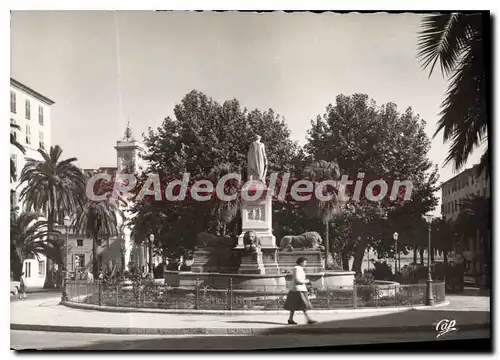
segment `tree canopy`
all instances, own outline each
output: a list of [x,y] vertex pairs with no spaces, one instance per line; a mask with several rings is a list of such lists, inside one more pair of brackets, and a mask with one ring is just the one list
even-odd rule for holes
[[[358,173],[364,173],[363,185],[360,201],[349,200],[342,216],[333,221],[333,248],[337,249],[346,260],[353,254],[355,258],[353,269],[359,271],[365,250],[368,246],[377,247],[382,253],[391,247],[392,231],[397,231],[405,225],[411,228],[411,220],[432,209],[438,204],[433,193],[436,189],[437,169],[432,170],[432,165],[427,156],[431,144],[425,132],[425,122],[409,108],[400,114],[395,104],[389,103],[379,106],[365,94],[355,94],[351,96],[340,95],[336,97],[336,102],[327,106],[325,114],[316,118],[311,124],[305,149],[311,157],[317,160],[334,161],[339,165],[341,174],[348,176],[349,180],[357,180]],[[365,187],[371,180],[385,180],[389,186],[389,194],[382,201],[374,202],[363,197]],[[410,180],[413,184],[411,199],[408,203],[402,202],[402,191],[394,201],[389,200],[391,183],[396,180]],[[351,195],[354,191],[355,183],[347,187]],[[398,216],[398,214],[413,213],[413,217]]]
[[[299,146],[290,139],[290,132],[283,118],[272,110],[262,111],[257,109],[250,111],[242,107],[237,99],[220,102],[215,101],[199,91],[190,91],[174,109],[175,119],[167,117],[158,129],[151,129],[144,136],[144,142],[149,151],[145,159],[150,163],[146,173],[160,174],[163,193],[167,182],[182,179],[184,173],[190,173],[191,183],[199,179],[212,179],[223,163],[227,167],[241,172],[242,178],[246,179],[246,154],[254,135],[260,135],[265,144],[268,157],[268,173],[291,171],[298,155]],[[154,202],[150,196],[137,202],[132,210],[135,216],[133,221],[136,241],[146,237],[153,229],[157,235],[155,241],[174,252],[183,251],[193,247],[197,233],[204,231],[219,232],[220,228],[221,218],[234,219],[226,224],[228,235],[238,236],[240,221],[239,216],[234,217],[234,208],[230,208],[214,210],[214,202],[196,202],[188,198],[183,201],[168,201]]]

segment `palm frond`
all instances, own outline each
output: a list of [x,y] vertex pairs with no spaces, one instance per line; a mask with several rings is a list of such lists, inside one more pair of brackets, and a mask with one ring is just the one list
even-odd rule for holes
[[472,45],[472,50],[463,58],[451,80],[446,97],[442,104],[441,117],[439,121],[435,136],[443,129],[443,141],[451,141],[451,146],[445,161],[445,165],[453,161],[456,170],[461,168],[467,161],[469,156],[475,148],[479,146],[487,137],[487,120],[485,88],[485,81],[482,57],[475,48],[480,44],[476,43]]
[[[314,196],[312,201],[308,204],[311,208],[311,214],[315,217],[319,219],[324,223],[328,223],[338,216],[342,214],[343,204],[341,200],[338,196],[338,185],[337,188],[327,194],[331,196],[331,200],[325,201],[318,199]],[[315,184],[329,180],[335,181],[339,179],[340,175],[340,168],[336,162],[331,162],[320,160],[312,163],[306,167],[304,176]]]
[[450,80],[445,99],[441,106],[440,118],[434,137],[443,130],[443,142],[451,141],[451,146],[445,161],[445,165],[453,162],[456,171],[464,166],[473,150],[483,141],[487,138],[486,81],[483,60],[483,30],[482,23],[483,19],[481,14],[468,15],[453,13],[427,16],[422,20],[420,32],[418,38],[418,51],[417,56],[420,60],[423,68],[430,68],[430,77],[436,65],[439,61],[443,75]]
[[46,254],[47,240],[50,235],[47,226],[47,221],[43,220],[41,213],[31,212],[26,212],[17,217],[11,217],[11,243],[13,244],[20,259],[24,259],[29,256],[37,257],[41,254]]
[[466,15],[460,15],[456,13],[448,14],[432,15],[427,17],[422,20],[421,30],[418,37],[418,47],[419,51],[417,55],[421,60],[423,69],[430,67],[429,77],[431,76],[438,61],[440,62],[441,71],[445,76],[449,76],[454,70],[458,61],[464,50],[470,29],[470,25]]
[[82,172],[73,163],[75,158],[59,161],[62,151],[58,145],[50,148],[49,153],[44,149],[40,149],[39,152],[44,160],[40,161],[33,159],[28,159],[20,175],[20,182],[26,185],[21,192],[20,197],[26,204],[27,208],[33,209],[37,211],[47,212],[53,215],[57,212],[72,213],[82,206],[85,186],[85,178]]
[[489,149],[487,148],[481,157],[480,162],[477,168],[477,176],[479,176],[484,172],[487,177],[491,176],[490,175],[490,164]]

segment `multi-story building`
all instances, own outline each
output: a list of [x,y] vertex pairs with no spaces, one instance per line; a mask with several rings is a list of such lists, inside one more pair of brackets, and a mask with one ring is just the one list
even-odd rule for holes
[[[19,176],[26,163],[27,158],[42,160],[41,156],[38,152],[38,149],[43,148],[49,149],[51,145],[51,107],[54,103],[54,101],[16,80],[12,78],[10,80],[10,122],[19,126],[21,130],[14,130],[13,133],[17,140],[26,149],[25,155],[15,147],[11,145],[10,155],[15,164],[18,176],[18,180],[11,184],[11,200],[15,206],[18,206],[20,212],[26,210],[23,203],[18,201],[22,187],[19,183]],[[26,259],[23,266],[28,286],[42,286],[45,279],[45,257],[43,255],[38,259]]]
[[[131,229],[126,218],[123,223],[119,224],[119,235],[100,241],[96,249],[97,260],[99,267],[115,264],[122,268],[128,268],[128,264],[132,262],[140,266],[146,266],[149,262],[148,239],[143,239],[136,241],[131,240]],[[128,124],[123,140],[117,141],[115,148],[117,152],[117,166],[113,167],[103,167],[96,169],[81,169],[88,176],[98,173],[105,173],[111,176],[124,172],[133,174],[141,171],[143,166],[141,155],[143,151],[143,145],[132,137],[132,130]],[[81,234],[77,234],[70,230],[68,235],[67,258],[67,269],[73,274],[92,268],[93,258],[93,240]],[[62,225],[65,214],[61,213],[58,216],[58,223]],[[156,264],[161,263],[161,258],[155,257],[152,262]],[[66,236],[63,226],[60,230],[63,237]],[[129,216],[127,211],[124,211],[125,216]],[[143,245],[138,245],[138,243],[143,243]]]
[[465,170],[459,174],[445,182],[441,185],[442,195],[441,213],[446,220],[456,220],[457,217],[460,211],[460,202],[473,195],[488,198],[490,197],[490,179],[486,176],[484,172],[479,176],[477,176],[477,165],[473,167]]
[[[477,164],[474,167],[467,169],[441,185],[442,195],[442,199],[441,212],[444,219],[450,221],[456,221],[460,212],[460,203],[471,196],[475,196],[490,199],[490,179],[484,172],[478,177]],[[481,273],[484,261],[485,248],[489,247],[489,243],[490,239],[481,239],[475,238],[462,239],[459,243],[455,243],[455,257],[458,261],[465,260],[465,267],[467,272],[471,275]]]

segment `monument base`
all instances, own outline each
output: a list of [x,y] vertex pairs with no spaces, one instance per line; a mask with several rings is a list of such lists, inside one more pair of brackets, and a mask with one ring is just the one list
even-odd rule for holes
[[249,253],[242,251],[241,259],[241,263],[237,273],[244,274],[258,274],[265,275],[265,270],[263,262],[263,256],[262,252]]
[[[282,270],[280,268],[278,264],[278,248],[261,248],[261,252],[260,257],[261,265],[259,265],[259,269],[263,267],[264,271],[262,274],[271,275],[278,275],[282,274]],[[249,270],[255,267],[256,261],[252,260],[249,256],[245,256],[244,247],[237,246],[234,250],[242,253],[239,273],[256,273],[254,272],[247,272],[246,268]]]
[[276,239],[272,232],[272,198],[267,196],[266,197],[268,189],[265,184],[259,181],[247,182],[242,190],[242,232],[238,238],[238,248],[244,248],[244,235],[249,231],[253,231],[259,239],[262,248],[276,248]]
[[238,253],[235,253],[232,248],[225,249],[215,248],[210,248],[206,249],[197,249],[193,255],[194,259],[191,268],[193,272],[198,273],[220,272],[225,273],[235,273],[239,265]]

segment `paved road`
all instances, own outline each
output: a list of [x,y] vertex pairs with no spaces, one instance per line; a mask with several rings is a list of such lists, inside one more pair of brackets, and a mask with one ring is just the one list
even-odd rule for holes
[[408,333],[397,333],[387,334],[381,333],[359,334],[311,335],[237,336],[161,336],[93,334],[37,332],[27,331],[11,331],[11,349],[19,350],[26,349],[39,349],[54,350],[58,349],[85,350],[240,350],[265,349],[291,347],[331,346],[405,342],[412,342],[469,339],[482,339],[490,337],[490,332],[486,330],[473,330],[447,334],[436,340],[436,333],[430,332]]
[[[39,299],[54,298],[54,296],[58,296],[61,292],[60,290],[51,290],[49,291],[40,291],[29,293],[27,295],[27,299]],[[19,301],[23,301],[23,299],[19,299],[18,296],[15,296],[11,294],[10,297],[10,301],[13,302]]]

